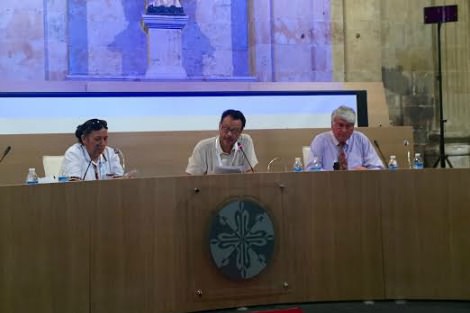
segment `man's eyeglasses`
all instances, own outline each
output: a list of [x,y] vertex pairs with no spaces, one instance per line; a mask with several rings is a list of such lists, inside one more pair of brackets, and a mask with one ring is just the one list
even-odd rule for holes
[[347,123],[339,121],[335,121],[333,124],[333,127],[340,129],[344,129],[349,130],[353,128],[354,128],[355,124],[353,123]]
[[238,127],[232,128],[225,126],[221,126],[221,128],[222,132],[227,133],[231,132],[232,134],[237,135],[241,134],[242,130],[241,128],[236,128]]

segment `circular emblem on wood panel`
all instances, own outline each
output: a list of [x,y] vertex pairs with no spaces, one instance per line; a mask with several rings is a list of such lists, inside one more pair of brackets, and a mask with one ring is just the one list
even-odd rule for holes
[[210,250],[213,261],[219,270],[227,277],[234,280],[241,280],[255,277],[265,269],[271,261],[275,243],[275,234],[273,224],[271,218],[265,209],[258,203],[251,199],[237,199],[226,203],[217,213],[213,218],[210,230]]

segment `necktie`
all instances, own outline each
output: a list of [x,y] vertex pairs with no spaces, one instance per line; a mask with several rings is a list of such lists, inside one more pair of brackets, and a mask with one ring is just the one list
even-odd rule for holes
[[347,160],[346,155],[344,150],[345,144],[346,143],[340,143],[338,144],[339,152],[338,156],[339,168],[341,170],[347,170],[348,168]]

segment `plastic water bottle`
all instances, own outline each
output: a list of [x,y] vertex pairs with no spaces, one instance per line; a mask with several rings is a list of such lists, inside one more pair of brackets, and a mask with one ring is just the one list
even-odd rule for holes
[[415,153],[415,155],[413,161],[413,168],[416,169],[423,169],[424,167],[423,161],[421,157],[420,153]]
[[26,184],[37,184],[38,182],[38,176],[35,170],[35,168],[29,168],[28,171],[26,179]]
[[300,157],[296,157],[293,165],[293,171],[296,172],[302,172],[303,170],[303,163],[302,165],[301,159]]
[[322,167],[322,165],[318,156],[313,156],[312,161],[312,165],[309,170],[312,171],[321,171]]
[[398,163],[395,155],[391,155],[388,163],[388,169],[392,170],[396,170],[398,167]]

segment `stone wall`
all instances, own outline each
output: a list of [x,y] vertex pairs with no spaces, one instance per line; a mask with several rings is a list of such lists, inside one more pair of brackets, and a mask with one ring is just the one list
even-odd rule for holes
[[[9,0],[5,0],[0,9],[0,69],[6,79],[13,80],[113,79],[143,79],[147,66],[147,41],[145,32],[142,26],[142,17],[145,7],[145,0],[90,0],[86,1],[74,0],[61,1],[45,0],[32,0],[27,3]],[[248,54],[248,14],[246,1],[234,1],[230,0],[208,1],[186,0],[184,4],[185,13],[189,16],[190,22],[183,30],[183,62],[190,79],[199,79],[249,77]]]
[[[265,82],[351,81],[384,81],[392,125],[414,126],[416,150],[432,155],[435,151],[439,130],[439,106],[437,88],[437,50],[436,25],[424,25],[423,20],[423,8],[427,6],[457,4],[459,8],[459,22],[442,25],[443,103],[447,142],[466,144],[470,142],[470,125],[466,122],[470,112],[468,101],[470,90],[470,61],[469,4],[467,0],[298,0],[294,2],[285,0],[183,0],[182,4],[189,20],[182,33],[182,63],[190,80],[255,80]],[[147,66],[147,36],[141,24],[146,0],[68,0],[64,1],[34,0],[27,2],[4,0],[0,9],[0,70],[4,81],[36,81],[82,79],[143,80]]]
[[435,85],[433,53],[432,26],[423,24],[423,8],[430,5],[430,1],[417,1],[397,0],[395,1],[384,1],[382,13],[382,34],[381,38],[382,44],[382,75],[387,95],[387,102],[389,106],[391,122],[395,125],[410,125],[414,127],[415,135],[416,150],[422,152],[424,147],[428,142],[428,134],[434,126],[435,103],[433,98]]
[[248,53],[247,18],[248,14],[245,0],[199,1],[182,1],[185,11],[189,18],[189,23],[183,30],[183,63],[189,77],[202,79],[240,77],[249,76],[248,63]]
[[2,74],[2,80],[45,80],[45,57],[46,51],[44,48],[45,35],[44,30],[44,13],[42,0],[32,0],[27,3],[13,0],[4,0],[1,5],[0,14],[0,71]]
[[[470,92],[470,61],[468,55],[470,47],[469,20],[469,5],[467,0],[437,1],[382,0],[382,78],[386,89],[391,121],[395,125],[410,125],[414,127],[415,149],[419,152],[425,152],[428,167],[432,166],[438,157],[438,149],[440,126],[439,106],[438,65],[437,24],[424,24],[423,8],[429,6],[458,4],[459,21],[455,23],[446,23],[441,25],[441,49],[442,57],[443,117],[448,121],[445,125],[446,153],[453,154],[467,154],[470,141],[470,126],[467,122],[467,118],[470,114],[470,107],[467,100]],[[468,163],[468,156],[449,156],[457,166]]]
[[262,0],[258,1],[250,1],[250,15],[249,19],[250,27],[250,63],[252,71],[259,81],[333,81],[334,75],[342,80],[342,57],[339,58],[339,73],[334,72],[334,51],[343,51],[342,19],[333,22],[332,12],[338,5],[332,6],[330,2],[341,3],[337,0],[325,0],[311,1],[301,0],[293,2],[283,1]]

